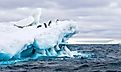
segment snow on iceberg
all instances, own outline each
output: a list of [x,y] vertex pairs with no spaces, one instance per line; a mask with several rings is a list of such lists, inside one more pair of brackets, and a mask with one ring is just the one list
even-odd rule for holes
[[[33,15],[25,19],[19,21],[14,24],[16,25],[7,25],[1,24],[0,27],[1,31],[0,29],[0,61],[5,61],[18,60],[29,59],[33,59],[42,58],[43,56],[50,57],[62,57],[64,56],[69,57],[73,57],[73,53],[65,46],[62,48],[61,49],[58,45],[65,41],[73,35],[77,33],[76,26],[74,21],[62,21],[52,22],[51,25],[46,28],[44,27],[43,23],[39,23],[41,13],[41,9],[36,9]],[[42,27],[37,28],[38,25],[42,25]],[[16,26],[21,26],[24,28],[20,28]],[[32,25],[30,26],[26,26],[30,24]]]

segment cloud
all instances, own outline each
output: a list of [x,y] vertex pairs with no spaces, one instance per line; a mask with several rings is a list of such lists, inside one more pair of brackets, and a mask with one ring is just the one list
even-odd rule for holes
[[0,22],[4,22],[17,21],[25,18],[32,15],[32,14],[36,8],[15,8],[15,9],[1,10],[0,11]]
[[60,8],[65,9],[73,9],[82,8],[86,8],[95,7],[93,8],[98,7],[104,7],[110,4],[113,0],[100,0],[102,1],[96,0],[75,0],[77,1],[73,0],[35,0],[37,1],[31,0],[3,0],[1,1],[0,2],[0,7],[3,8],[8,8],[6,9],[21,7],[30,7],[34,8],[38,7],[47,8],[58,8],[62,9]]
[[72,19],[78,22],[78,25],[80,29],[80,34],[75,37],[102,37],[117,38],[121,38],[121,33],[120,35],[121,27],[121,7],[121,0],[36,0],[38,1],[32,0],[1,0],[0,3],[0,22],[7,21],[16,21],[24,18],[30,16],[34,8],[42,8],[42,16],[39,18],[41,18],[41,22],[46,22],[50,20],[59,19]]

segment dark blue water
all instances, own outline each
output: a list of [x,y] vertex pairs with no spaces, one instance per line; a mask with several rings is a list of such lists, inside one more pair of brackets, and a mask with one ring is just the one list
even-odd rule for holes
[[49,58],[45,60],[40,60],[42,59],[34,61],[32,60],[21,62],[15,63],[17,64],[7,65],[1,65],[0,68],[0,72],[121,72],[121,45],[120,47],[117,43],[117,45],[67,45],[71,51],[77,51],[83,53],[92,55],[88,58],[79,57],[71,58],[60,58],[52,59],[54,58]]

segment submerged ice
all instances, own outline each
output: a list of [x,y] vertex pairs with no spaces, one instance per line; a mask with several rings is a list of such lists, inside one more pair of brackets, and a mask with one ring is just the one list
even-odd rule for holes
[[[71,51],[65,46],[59,46],[60,44],[64,42],[73,35],[77,33],[76,26],[75,27],[75,22],[71,21],[62,21],[52,22],[50,26],[47,26],[47,28],[45,28],[43,23],[39,23],[39,19],[41,14],[40,9],[38,9],[34,11],[33,15],[25,19],[19,21],[14,24],[6,25],[1,24],[0,27],[0,61],[8,61],[30,59],[35,59],[45,57],[73,57],[74,55],[75,54]],[[38,28],[36,27],[40,25],[42,26]]]

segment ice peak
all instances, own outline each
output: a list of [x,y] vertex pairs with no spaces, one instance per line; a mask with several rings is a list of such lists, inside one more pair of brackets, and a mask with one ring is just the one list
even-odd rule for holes
[[41,8],[38,8],[34,10],[32,15],[34,19],[34,23],[37,24],[39,23],[41,14]]

